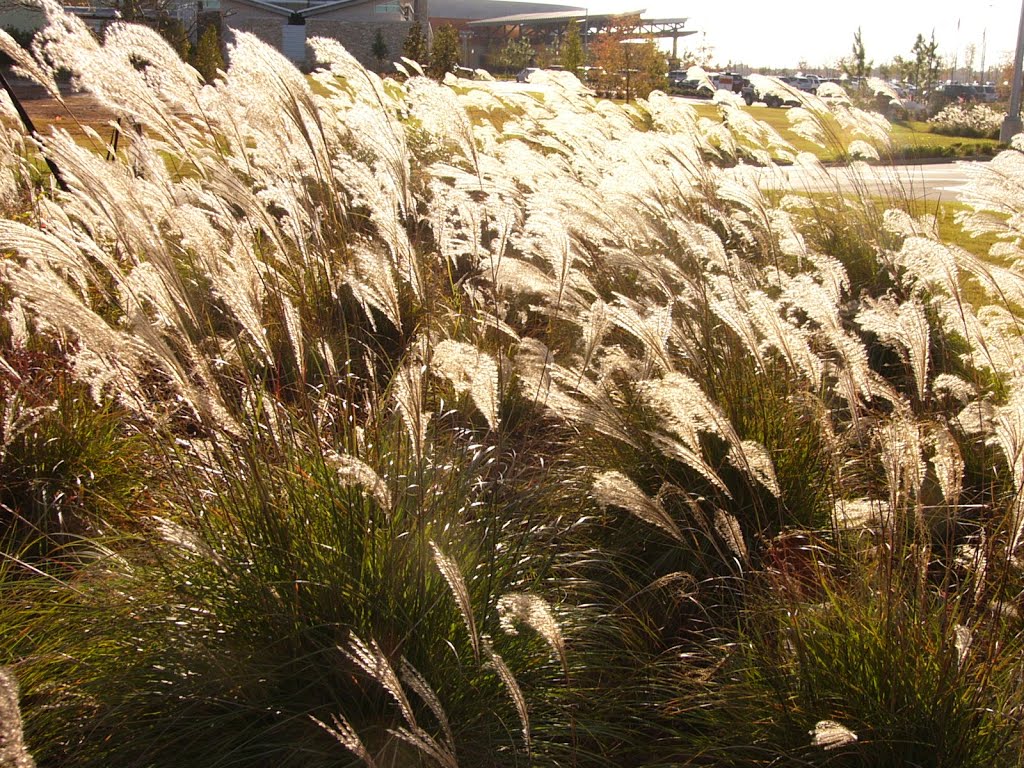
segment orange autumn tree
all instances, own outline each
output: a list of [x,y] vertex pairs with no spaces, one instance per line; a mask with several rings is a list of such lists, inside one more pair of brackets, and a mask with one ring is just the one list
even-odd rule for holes
[[639,15],[617,17],[613,30],[593,37],[589,46],[592,65],[604,71],[598,81],[598,90],[630,100],[634,98],[646,98],[652,90],[664,88],[666,76],[666,62],[664,53],[659,50],[653,40],[630,37],[622,30],[638,25]]

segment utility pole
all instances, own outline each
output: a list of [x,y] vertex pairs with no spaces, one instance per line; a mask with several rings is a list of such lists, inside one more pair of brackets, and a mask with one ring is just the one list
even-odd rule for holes
[[1011,88],[1011,97],[1008,112],[1002,124],[1000,131],[1000,142],[1009,143],[1013,136],[1021,132],[1022,124],[1020,115],[1022,84],[1022,65],[1024,65],[1024,1],[1022,7],[1014,63],[1013,78]]

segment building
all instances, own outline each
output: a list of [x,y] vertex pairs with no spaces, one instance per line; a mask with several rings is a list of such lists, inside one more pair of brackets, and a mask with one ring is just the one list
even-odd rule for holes
[[378,66],[372,49],[379,32],[392,59],[397,59],[414,20],[426,20],[425,0],[417,0],[413,3],[405,0],[331,0],[327,2],[308,2],[304,0],[282,0],[278,2],[263,0],[220,0],[219,7],[226,38],[230,39],[230,30],[250,32],[281,51],[291,60],[300,65],[310,64],[306,39],[313,37],[329,37],[339,40],[356,59],[369,68]]

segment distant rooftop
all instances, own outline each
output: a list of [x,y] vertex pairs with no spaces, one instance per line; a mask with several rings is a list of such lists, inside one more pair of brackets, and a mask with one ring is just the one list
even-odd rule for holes
[[483,19],[500,16],[551,12],[562,13],[570,11],[585,11],[582,7],[573,5],[544,3],[527,0],[428,0],[429,15],[436,18],[457,19]]
[[568,8],[570,9],[541,12],[523,13],[487,18],[476,21],[470,22],[470,26],[500,25],[511,25],[523,23],[528,23],[532,25],[541,25],[545,23],[559,24],[574,20],[589,20],[594,21],[614,18],[620,16],[642,16],[646,9],[633,10],[614,13],[591,14],[584,8]]

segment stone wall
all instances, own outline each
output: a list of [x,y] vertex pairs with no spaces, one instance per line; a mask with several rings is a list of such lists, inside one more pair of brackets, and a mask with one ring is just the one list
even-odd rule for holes
[[[391,63],[400,59],[404,42],[411,26],[411,22],[397,21],[386,17],[379,20],[366,20],[365,12],[355,20],[336,18],[336,13],[312,14],[307,17],[305,27],[306,38],[325,37],[336,39],[361,63],[369,69],[392,71]],[[249,32],[278,50],[282,50],[283,42],[282,28],[287,23],[288,17],[284,15],[274,15],[245,3],[222,0],[221,5],[225,39],[230,43],[232,30]],[[372,52],[372,47],[379,29],[389,52],[382,66],[379,65]],[[311,68],[315,62],[307,45],[304,59],[294,62],[301,67]]]
[[270,15],[246,5],[230,3],[221,1],[222,15],[222,24],[225,31],[225,40],[229,43],[231,39],[230,30],[249,32],[276,49],[280,50],[282,45],[282,26],[287,20],[286,16]]
[[[313,37],[326,37],[336,39],[361,63],[367,68],[375,71],[394,72],[391,62],[398,61],[402,54],[403,45],[411,26],[409,22],[384,21],[380,22],[363,22],[334,20],[315,16],[307,20],[307,39]],[[388,50],[388,54],[381,67],[373,56],[372,47],[379,28]],[[311,53],[307,60],[312,63]]]

